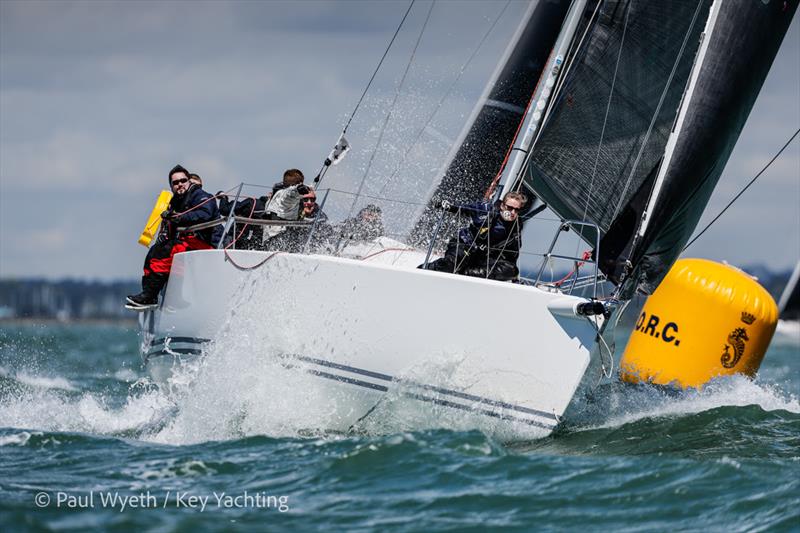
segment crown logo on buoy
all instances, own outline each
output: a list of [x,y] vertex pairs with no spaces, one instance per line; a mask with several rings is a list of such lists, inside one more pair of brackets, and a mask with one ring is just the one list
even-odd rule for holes
[[741,320],[746,324],[751,325],[756,320],[755,316],[745,311],[741,313]]

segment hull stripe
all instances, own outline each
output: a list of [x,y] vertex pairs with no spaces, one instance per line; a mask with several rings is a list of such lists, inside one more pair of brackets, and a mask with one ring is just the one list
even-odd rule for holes
[[[486,406],[495,407],[545,418],[557,423],[559,418],[554,414],[458,391],[411,381],[385,374],[316,358],[296,355],[283,355],[283,359],[293,359],[307,363],[384,381],[388,383],[396,383],[436,393],[482,404]],[[549,429],[553,426],[522,418],[506,415],[478,407],[469,406],[416,393],[403,393],[403,395],[422,401],[482,414],[498,418],[515,421]],[[305,371],[317,376],[382,392],[388,392],[388,386],[310,368]],[[161,348],[154,348],[145,355],[145,365],[149,359],[169,354],[200,355],[203,351],[199,348],[170,348],[169,352]],[[171,342],[202,344],[210,340],[191,337],[167,337],[156,340],[153,344]],[[296,369],[296,365],[286,365]]]
[[557,417],[553,414],[500,401],[494,400],[458,391],[420,383],[394,377],[390,375],[379,373],[324,360],[301,356],[284,356],[287,357],[293,357],[299,360],[312,363],[323,366],[392,382],[404,383],[419,388],[472,401],[551,419],[557,421]]
[[[424,395],[413,393],[400,392],[402,396],[408,397],[416,400],[483,415],[551,430],[555,427],[555,424],[549,425],[536,421],[507,415],[489,410],[477,408],[442,399],[429,397]],[[331,380],[350,384],[379,391],[384,393],[388,392],[388,387],[376,384],[312,369],[307,369],[308,373]]]

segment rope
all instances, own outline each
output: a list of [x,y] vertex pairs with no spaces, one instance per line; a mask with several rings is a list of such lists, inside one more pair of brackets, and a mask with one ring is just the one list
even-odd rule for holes
[[693,238],[682,250],[683,252],[705,233],[740,196],[761,176],[782,153],[800,132],[799,128],[775,155],[748,183],[720,212],[715,218],[704,227],[702,231]]
[[[245,230],[249,224],[245,223],[242,228],[238,235],[226,246],[224,248],[227,258],[227,250],[236,243],[243,234]],[[253,203],[247,218],[251,218],[255,210],[256,203],[256,199],[252,197]],[[232,205],[231,208],[232,214],[233,212],[235,216],[235,205]]]
[[517,139],[519,133],[524,123],[537,89],[538,87],[538,82],[529,99],[524,112],[521,117],[513,138],[507,150],[504,158],[496,175],[491,182],[484,194],[484,200],[489,200],[501,178]]
[[240,265],[236,263],[230,255],[227,248],[224,249],[225,259],[228,261],[238,270],[243,271],[251,271],[259,268],[281,252],[279,251],[272,252],[271,254],[262,261],[255,265],[249,267],[245,267]]
[[553,283],[554,286],[559,287],[568,279],[573,276],[579,268],[585,264],[585,260],[589,259],[592,253],[591,249],[583,252],[582,259],[584,260],[576,263],[576,268],[571,271],[565,276],[559,280]]
[[419,45],[430,18],[436,0],[434,0],[431,4],[424,22],[421,28],[408,62],[396,90],[392,103],[381,127],[375,149],[373,150],[360,183],[353,202],[348,213],[347,218],[351,217],[370,171],[375,158],[379,149],[388,124],[394,112],[396,104],[403,86],[414,60]]
[[387,252],[394,251],[404,252],[409,251],[414,251],[414,248],[398,248],[387,248],[370,254],[360,258],[361,261],[364,261],[368,259]]

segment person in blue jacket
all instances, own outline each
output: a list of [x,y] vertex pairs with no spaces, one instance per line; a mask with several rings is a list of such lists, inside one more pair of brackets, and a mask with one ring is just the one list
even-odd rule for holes
[[126,297],[126,307],[138,311],[147,309],[157,305],[159,293],[167,282],[174,255],[186,251],[216,248],[221,232],[218,226],[190,232],[178,232],[178,227],[187,227],[219,218],[219,211],[214,197],[204,190],[196,183],[192,182],[188,171],[179,164],[169,171],[168,177],[173,196],[167,209],[161,214],[162,220],[161,227],[156,241],[147,253],[142,280],[142,291],[138,294]]
[[528,202],[527,196],[520,192],[508,192],[501,202],[476,202],[464,205],[454,205],[444,201],[439,204],[441,208],[454,213],[460,213],[470,218],[470,224],[460,230],[456,236],[450,239],[443,257],[428,264],[426,269],[504,281],[517,280],[519,273],[517,263],[521,242],[521,233],[522,223],[519,219],[520,212]]

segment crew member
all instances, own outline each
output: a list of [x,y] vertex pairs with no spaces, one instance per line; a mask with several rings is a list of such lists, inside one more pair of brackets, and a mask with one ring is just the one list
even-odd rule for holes
[[459,231],[458,235],[449,240],[444,257],[428,264],[426,269],[505,281],[516,280],[519,274],[517,263],[520,247],[522,223],[519,219],[519,214],[528,202],[526,195],[520,192],[509,192],[502,201],[495,204],[488,202],[479,202],[458,206],[445,201],[441,202],[440,207],[451,212],[461,212],[470,217],[470,224]]
[[213,196],[206,192],[198,185],[190,181],[190,174],[182,165],[177,165],[169,172],[168,177],[173,196],[167,209],[161,215],[162,219],[161,228],[155,243],[148,251],[144,265],[144,274],[142,278],[142,291],[138,294],[128,296],[126,307],[138,311],[147,309],[157,305],[159,293],[166,283],[170,272],[174,255],[183,251],[210,249],[216,246],[220,231],[218,226],[197,231],[177,233],[178,227],[187,227],[219,218],[219,211]]

